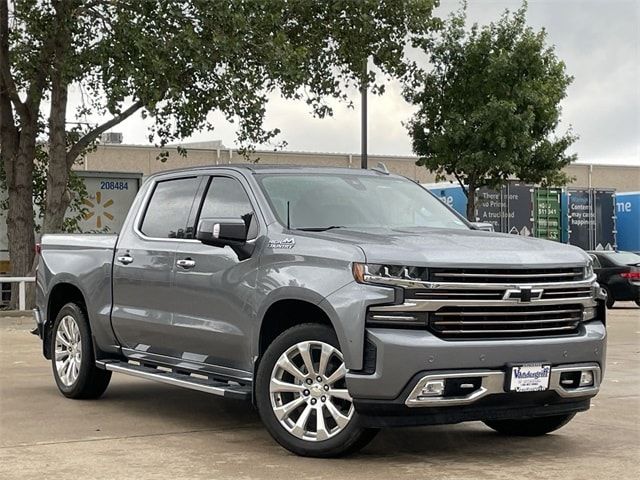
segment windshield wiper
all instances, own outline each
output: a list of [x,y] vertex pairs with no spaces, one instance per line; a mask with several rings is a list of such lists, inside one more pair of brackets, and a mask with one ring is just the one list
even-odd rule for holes
[[332,226],[322,227],[313,227],[295,228],[295,230],[314,232],[322,232],[334,229],[345,228],[347,228],[343,226],[339,226],[333,225]]

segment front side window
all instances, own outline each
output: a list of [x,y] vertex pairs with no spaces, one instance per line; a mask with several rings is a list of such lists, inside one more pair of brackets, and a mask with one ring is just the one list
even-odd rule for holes
[[240,218],[253,211],[250,201],[245,191],[240,182],[232,178],[226,177],[213,177],[208,188],[204,201],[200,215],[201,218]]
[[316,174],[312,175],[292,174],[264,174],[259,176],[258,180],[276,215],[283,226],[288,224],[294,229],[311,229],[344,228],[368,229],[375,228],[442,228],[465,229],[470,228],[437,199],[412,181],[397,177],[347,174]]
[[249,225],[248,238],[254,238],[257,233],[257,221],[254,214],[253,208],[245,190],[239,181],[235,179],[227,177],[212,177],[205,196],[200,213],[199,218],[218,219],[224,219],[229,218],[238,219],[243,218]]
[[161,181],[156,184],[145,213],[140,229],[145,236],[156,238],[193,238],[193,233],[187,227],[187,223],[199,182],[197,177],[184,178]]

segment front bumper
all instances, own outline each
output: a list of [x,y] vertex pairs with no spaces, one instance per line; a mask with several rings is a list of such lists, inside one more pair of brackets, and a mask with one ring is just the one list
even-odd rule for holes
[[[427,331],[390,329],[368,329],[368,355],[374,355],[374,361],[368,360],[374,368],[371,374],[350,371],[347,375],[347,385],[363,425],[373,427],[443,424],[480,420],[517,419],[567,414],[588,410],[590,398],[597,394],[605,366],[606,342],[606,329],[601,321],[592,321],[581,325],[579,334],[572,336],[522,339],[451,341],[440,339]],[[506,378],[509,364],[541,363],[552,365],[549,389],[543,392],[515,393],[506,391]],[[477,388],[467,398],[429,399],[412,402],[424,379],[457,377],[482,377],[481,388]],[[562,372],[589,370],[593,372],[594,386],[581,388],[565,388],[560,381]]]
[[414,330],[375,328],[367,329],[367,342],[371,345],[369,349],[375,357],[371,362],[375,367],[372,374],[350,371],[347,375],[347,383],[351,396],[356,399],[381,400],[392,401],[398,399],[405,388],[412,382],[417,383],[416,374],[455,370],[491,370],[505,373],[507,364],[541,363],[553,366],[576,364],[597,364],[604,374],[606,347],[606,329],[601,321],[592,321],[581,325],[579,333],[572,336],[494,340],[478,340],[458,341],[444,340],[425,330]]
[[[458,423],[468,421],[477,421],[519,419],[571,414],[588,410],[590,406],[590,398],[598,393],[602,376],[600,366],[594,363],[563,365],[552,367],[550,375],[549,388],[545,391],[522,393],[506,391],[506,371],[494,370],[478,370],[438,372],[423,372],[414,376],[396,399],[391,400],[354,399],[354,405],[359,415],[359,421],[362,426],[376,428],[399,426],[411,426]],[[459,385],[458,379],[466,382],[479,379],[472,392],[466,395],[438,396],[421,396],[424,386],[429,382],[438,381],[455,382]],[[586,371],[593,373],[593,382],[587,386],[579,386],[575,380],[572,386],[567,385],[568,379],[566,375],[579,374]]]

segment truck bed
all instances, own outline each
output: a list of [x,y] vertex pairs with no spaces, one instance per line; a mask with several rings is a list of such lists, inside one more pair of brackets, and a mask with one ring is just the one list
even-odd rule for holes
[[93,334],[103,345],[113,346],[113,333],[110,326],[112,277],[112,264],[118,236],[114,234],[47,234],[41,238],[41,252],[38,267],[38,281],[36,287],[37,304],[40,306],[43,319],[47,319],[49,302],[44,300],[52,298],[52,292],[59,285],[73,286],[80,292],[85,300],[88,314],[92,321]]

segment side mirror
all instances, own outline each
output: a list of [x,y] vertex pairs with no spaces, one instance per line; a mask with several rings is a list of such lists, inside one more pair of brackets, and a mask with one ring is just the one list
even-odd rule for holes
[[470,222],[472,227],[477,230],[487,231],[490,232],[495,232],[494,228],[492,224],[487,222]]
[[201,219],[198,225],[196,235],[196,239],[208,245],[223,247],[227,245],[232,246],[238,246],[246,244],[248,227],[242,218],[221,218],[219,219]]
[[195,238],[204,244],[219,247],[229,246],[237,255],[240,261],[250,258],[255,248],[255,240],[248,240],[249,231],[255,229],[255,223],[253,229],[251,227],[253,214],[247,214],[240,218],[207,218],[199,220]]

